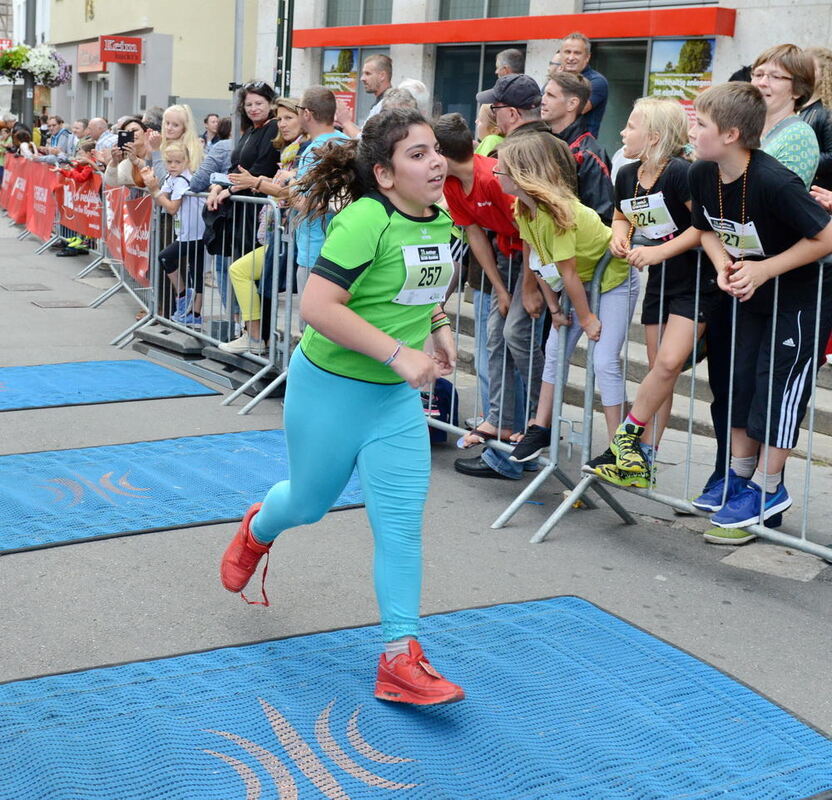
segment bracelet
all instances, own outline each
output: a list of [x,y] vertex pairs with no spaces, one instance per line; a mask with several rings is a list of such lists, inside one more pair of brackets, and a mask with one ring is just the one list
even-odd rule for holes
[[443,311],[436,313],[431,319],[431,323],[441,319],[447,318],[447,314]]
[[397,345],[395,349],[391,355],[383,362],[382,362],[384,366],[390,366],[399,354],[402,347],[404,343],[400,340],[397,340]]
[[435,322],[431,324],[430,332],[433,333],[443,327],[452,325],[450,321],[447,317],[444,317]]

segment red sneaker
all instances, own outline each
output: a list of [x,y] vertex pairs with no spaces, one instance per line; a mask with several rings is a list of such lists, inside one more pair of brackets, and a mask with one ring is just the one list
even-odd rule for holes
[[463,700],[465,696],[463,689],[445,679],[431,666],[417,640],[410,640],[408,654],[400,654],[390,661],[382,653],[379,663],[374,697],[383,700],[422,705],[450,703]]
[[[271,543],[266,545],[256,542],[251,534],[250,525],[252,519],[262,506],[262,503],[256,503],[249,508],[241,522],[233,539],[223,555],[220,568],[221,583],[228,591],[241,593],[254,573],[262,556],[268,553],[271,547]],[[262,604],[268,606],[269,602],[263,589],[263,602],[253,604]],[[268,566],[268,559],[262,576],[264,585]],[[246,602],[253,602],[248,600],[242,595]]]

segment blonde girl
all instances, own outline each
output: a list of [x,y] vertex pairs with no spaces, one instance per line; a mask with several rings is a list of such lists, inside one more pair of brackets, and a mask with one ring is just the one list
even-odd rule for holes
[[[524,438],[515,448],[512,460],[523,462],[533,459],[549,444],[554,386],[558,373],[558,341],[562,330],[567,337],[566,358],[570,357],[582,332],[595,342],[595,366],[608,429],[611,434],[621,417],[625,391],[620,355],[633,312],[638,276],[623,259],[612,259],[602,278],[599,312],[597,317],[590,308],[588,290],[598,262],[607,251],[612,234],[594,210],[581,204],[565,181],[549,135],[541,133],[508,140],[498,149],[498,165],[495,171],[505,192],[516,196],[515,216],[520,235],[528,247],[528,267],[523,277],[527,285],[537,282],[552,314],[553,324],[548,337],[540,396],[535,418],[530,424]],[[562,316],[557,295],[562,286],[573,305],[571,320]]]
[[192,175],[198,169],[204,157],[204,149],[202,141],[197,133],[196,126],[190,105],[184,104],[177,104],[168,107],[163,113],[162,128],[161,133],[155,132],[149,135],[148,141],[153,151],[153,169],[159,180],[163,180],[166,173],[164,162],[161,155],[171,143],[176,142],[182,145],[187,151],[189,155],[188,168]]
[[476,120],[475,135],[478,143],[474,152],[478,154],[493,157],[496,149],[502,142],[504,138],[497,124],[495,115],[493,110],[491,104],[484,103],[480,106]]
[[828,190],[832,189],[832,115],[832,54],[832,50],[821,47],[804,48],[804,54],[813,59],[815,75],[814,92],[799,112],[801,119],[812,127],[816,135],[820,151],[820,158],[813,184]]
[[[615,182],[616,205],[610,251],[640,269],[650,265],[642,312],[650,371],[640,386],[629,415],[618,428],[608,451],[587,464],[583,469],[618,484],[648,487],[654,455],[670,414],[674,385],[697,340],[704,334],[705,323],[717,299],[715,274],[709,260],[703,257],[697,270],[697,256],[691,249],[699,244],[699,233],[690,225],[690,198],[687,175],[690,164],[683,156],[688,139],[688,124],[685,112],[675,99],[647,97],[637,101],[621,134],[624,156],[638,160],[621,168]],[[632,248],[633,236],[663,243]]]

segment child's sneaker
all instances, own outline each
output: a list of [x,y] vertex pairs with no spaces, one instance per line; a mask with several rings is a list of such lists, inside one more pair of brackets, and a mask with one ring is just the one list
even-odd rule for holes
[[635,473],[648,471],[648,466],[638,440],[644,431],[643,427],[626,422],[618,427],[609,448],[616,457],[617,467],[622,471]]
[[752,481],[747,481],[745,488],[738,492],[718,511],[714,514],[711,520],[715,526],[722,528],[742,528],[759,522],[761,506],[763,506],[763,520],[767,520],[776,514],[789,508],[793,502],[782,482],[775,492],[765,494],[765,499],[763,504],[763,489]]
[[[725,478],[720,478],[704,488],[700,496],[691,501],[692,505],[699,510],[714,512],[719,511],[723,505],[723,496],[725,488]],[[743,490],[748,480],[741,478],[729,467],[727,482],[728,482],[728,489],[725,499],[726,503],[738,492]]]
[[175,320],[181,324],[198,329],[202,328],[203,320],[201,315],[190,312]]
[[[257,502],[248,509],[239,526],[232,541],[227,548],[221,560],[220,575],[222,584],[228,591],[241,594],[254,573],[262,556],[268,554],[273,543],[262,544],[254,540],[251,532],[250,525],[253,518],[263,505]],[[269,601],[263,589],[264,600],[262,604],[268,606]],[[268,558],[263,576],[264,585],[268,567]],[[249,602],[243,594],[243,599]]]
[[[703,532],[703,540],[711,544],[722,545],[737,546],[750,542],[757,538],[757,535],[750,532],[746,529],[728,528],[715,527]],[[783,518],[782,513],[778,513],[764,521],[764,527],[775,529],[781,527]]]
[[430,664],[417,640],[411,640],[408,644],[409,653],[397,655],[392,661],[388,661],[385,653],[380,656],[374,695],[377,699],[396,702],[424,705],[451,703],[463,700],[465,696],[463,689],[442,677]]
[[430,392],[421,392],[421,398],[424,414],[431,417],[437,417],[441,416],[441,411],[439,407],[438,399],[436,395]]
[[182,322],[184,317],[190,312],[195,296],[195,290],[192,288],[186,288],[185,293],[181,296],[177,297],[175,311],[171,318],[175,322]]
[[229,342],[219,343],[218,348],[225,352],[235,354],[242,354],[250,352],[260,355],[264,353],[266,345],[263,339],[253,339],[248,332],[243,331],[242,335]]
[[581,471],[586,474],[592,474],[604,481],[620,487],[630,487],[644,489],[650,488],[652,483],[650,471],[634,472],[624,472],[617,467],[616,458],[609,448],[601,454],[581,467]]
[[542,451],[550,446],[551,440],[551,428],[533,424],[528,426],[527,430],[522,440],[516,444],[512,453],[509,457],[510,461],[521,463],[532,461],[540,455]]

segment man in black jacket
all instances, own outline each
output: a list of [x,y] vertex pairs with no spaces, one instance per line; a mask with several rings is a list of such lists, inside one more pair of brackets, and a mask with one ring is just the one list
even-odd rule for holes
[[541,117],[555,135],[567,144],[576,162],[578,177],[578,194],[582,203],[594,209],[606,224],[611,224],[614,207],[614,193],[610,175],[610,161],[605,151],[589,131],[585,119],[580,113],[590,95],[591,89],[590,83],[583,76],[565,72],[552,72],[544,90],[541,105]]

